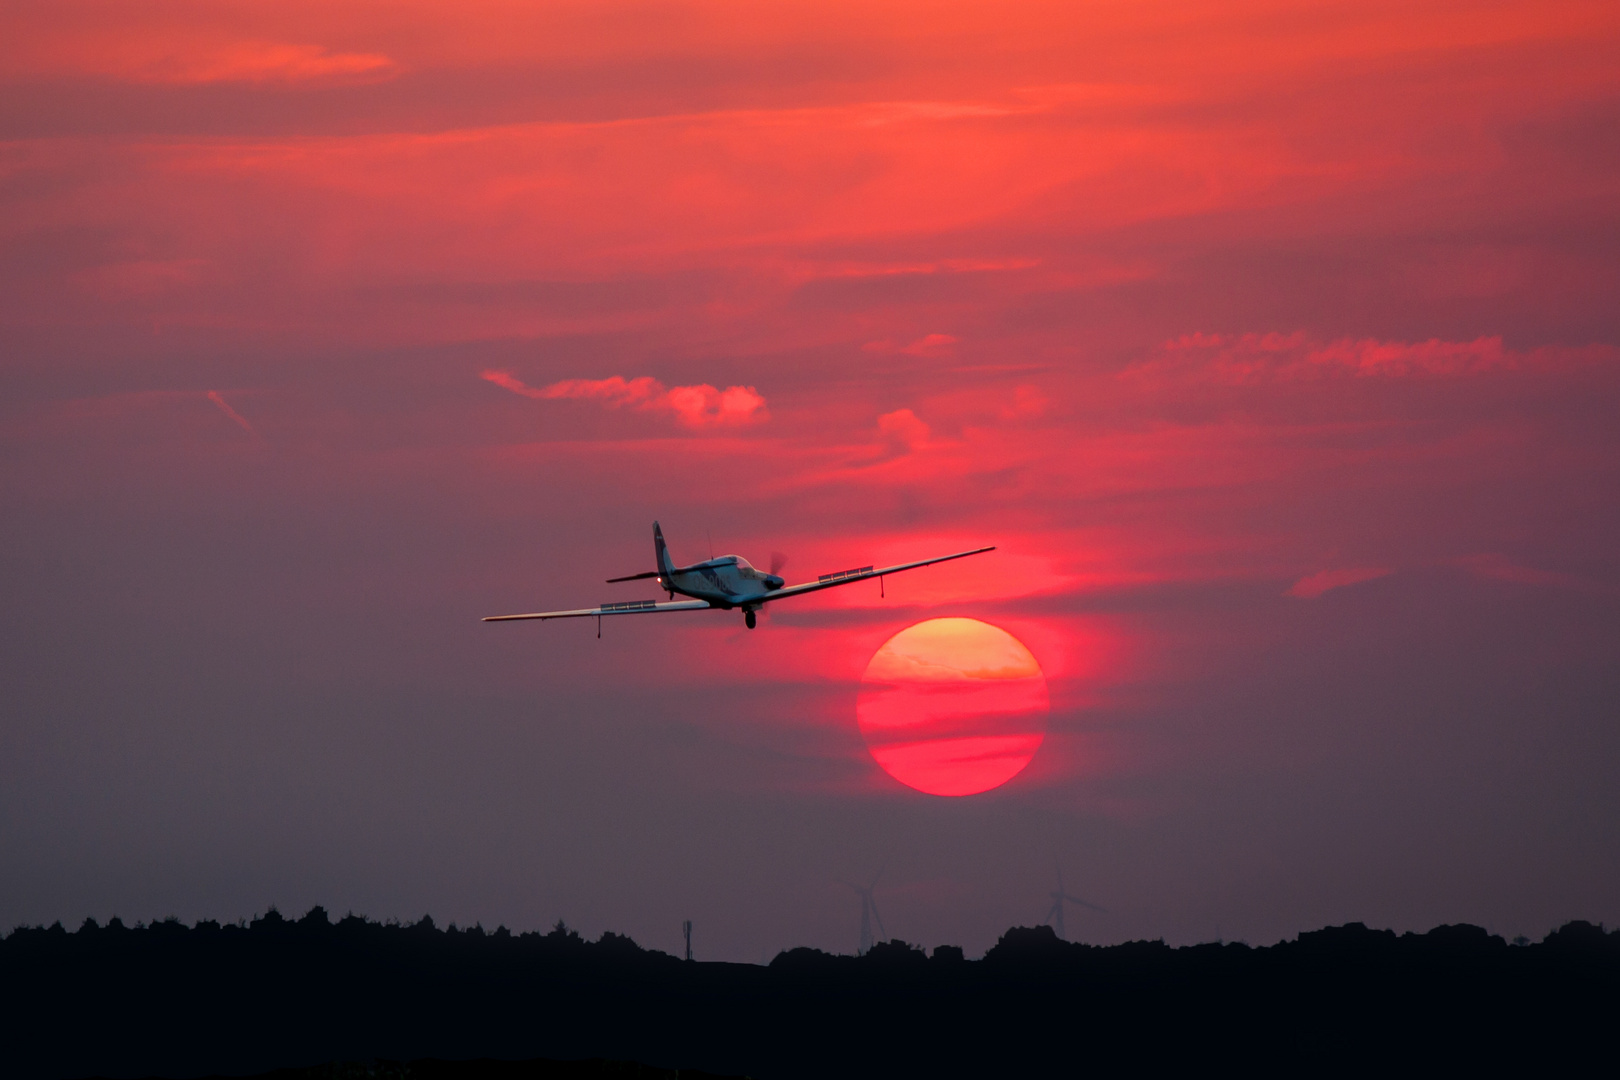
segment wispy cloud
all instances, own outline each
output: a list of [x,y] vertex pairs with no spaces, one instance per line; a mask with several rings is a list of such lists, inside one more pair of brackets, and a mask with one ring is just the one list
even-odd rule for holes
[[396,65],[388,56],[372,53],[332,52],[318,45],[271,42],[240,42],[187,56],[177,57],[139,69],[135,75],[145,81],[187,83],[236,82],[301,82],[319,80],[387,77],[396,73]]
[[1504,352],[1501,336],[1490,336],[1464,342],[1443,341],[1438,339],[1416,342],[1341,339],[1323,347],[1311,350],[1306,356],[1309,363],[1324,365],[1338,365],[1365,376],[1423,374],[1441,375],[1464,374],[1512,366],[1513,358]]
[[1286,595],[1304,599],[1315,599],[1330,591],[1352,585],[1385,577],[1393,573],[1393,569],[1378,567],[1362,567],[1327,570],[1299,579],[1288,591]]
[[850,279],[973,273],[990,273],[1029,269],[1041,265],[1041,260],[1027,257],[993,259],[953,258],[922,262],[867,262],[845,261],[798,262],[785,264],[787,271],[794,276],[809,279]]
[[610,408],[630,407],[638,410],[671,413],[683,425],[692,429],[749,426],[769,419],[766,400],[751,386],[730,386],[722,390],[708,384],[668,387],[650,376],[627,380],[620,376],[597,380],[574,379],[561,381],[537,388],[528,386],[506,370],[485,370],[482,378],[514,393],[537,399],[581,399],[597,401]]
[[1125,378],[1181,377],[1204,378],[1230,383],[1296,379],[1336,374],[1364,377],[1460,376],[1521,367],[1528,358],[1504,348],[1501,336],[1484,336],[1468,341],[1448,341],[1435,338],[1419,342],[1343,338],[1324,343],[1311,340],[1303,332],[1226,334],[1188,333],[1165,343],[1159,355],[1126,369]]
[[1005,420],[1026,420],[1040,417],[1045,414],[1051,403],[1050,399],[1040,387],[1028,384],[1013,387],[1012,400],[998,409],[998,416]]
[[318,44],[259,39],[241,39],[217,35],[127,33],[115,37],[87,36],[77,41],[44,41],[27,61],[29,67],[88,74],[136,83],[182,85],[199,85],[229,83],[266,84],[373,81],[391,78],[399,73],[399,65],[387,55],[371,52],[334,51]]
[[869,342],[862,346],[864,351],[881,354],[898,353],[911,356],[926,357],[946,355],[952,352],[959,339],[952,335],[940,333],[929,333],[901,346],[888,339]]
[[879,126],[896,123],[997,118],[1033,111],[1037,108],[1028,105],[1016,106],[948,101],[900,101],[868,104],[860,110],[863,115],[860,123],[864,126]]
[[211,390],[206,393],[206,397],[215,405],[230,419],[237,424],[250,435],[256,439],[262,438],[256,429],[227,402],[219,392]]
[[1583,592],[1614,592],[1612,588],[1601,583],[1571,574],[1541,569],[1516,563],[1499,553],[1482,553],[1458,559],[1457,563],[1470,573],[1484,579],[1516,584],[1567,589]]

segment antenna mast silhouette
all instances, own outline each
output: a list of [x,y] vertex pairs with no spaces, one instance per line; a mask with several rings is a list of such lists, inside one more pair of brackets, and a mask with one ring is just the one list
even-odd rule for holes
[[875,920],[882,939],[887,939],[888,935],[876,906],[873,893],[878,879],[882,874],[882,869],[872,880],[871,884],[863,888],[848,882],[842,882],[860,895],[862,902],[859,945],[856,955],[863,956],[869,952],[875,943],[872,932],[872,925]]
[[1103,913],[1104,909],[1085,900],[1067,894],[1064,890],[1060,865],[1057,869],[1057,890],[1049,894],[1053,902],[1052,906],[1043,922],[1053,925],[1058,938],[1067,940],[1064,920],[1065,902],[1072,903]]
[[683,931],[685,942],[685,958],[688,962],[693,960],[693,956],[691,940],[692,926],[692,920],[683,920]]

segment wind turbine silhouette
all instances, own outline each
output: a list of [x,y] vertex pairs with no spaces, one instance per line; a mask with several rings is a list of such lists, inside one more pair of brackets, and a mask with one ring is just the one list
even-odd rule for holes
[[886,939],[888,935],[877,909],[873,893],[877,882],[883,872],[881,868],[872,880],[871,884],[863,888],[850,882],[841,882],[860,895],[862,902],[859,946],[857,952],[857,956],[863,956],[873,948],[872,924],[875,919],[880,934]]
[[1100,912],[1106,912],[1103,908],[1080,898],[1069,895],[1064,891],[1060,865],[1057,869],[1057,890],[1049,894],[1053,902],[1052,906],[1043,922],[1052,924],[1059,939],[1067,940],[1064,920],[1065,902],[1076,904]]

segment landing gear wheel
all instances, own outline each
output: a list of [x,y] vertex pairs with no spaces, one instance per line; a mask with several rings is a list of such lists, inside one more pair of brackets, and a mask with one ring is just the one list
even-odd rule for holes
[[751,630],[755,628],[756,624],[756,612],[753,610],[747,610],[745,613],[745,623],[747,628]]

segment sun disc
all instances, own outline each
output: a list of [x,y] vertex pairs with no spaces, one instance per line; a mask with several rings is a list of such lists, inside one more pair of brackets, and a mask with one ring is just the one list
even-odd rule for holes
[[1028,765],[1044,739],[1049,700],[1044,674],[1031,652],[1007,631],[973,618],[940,618],[918,623],[892,636],[873,656],[865,671],[857,704],[857,722],[874,760],[893,778],[921,792],[944,796],[964,796],[990,790],[1009,781]]

